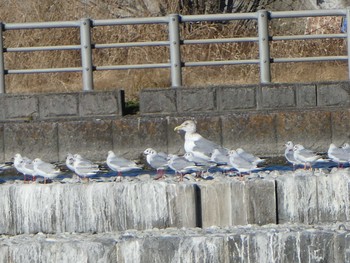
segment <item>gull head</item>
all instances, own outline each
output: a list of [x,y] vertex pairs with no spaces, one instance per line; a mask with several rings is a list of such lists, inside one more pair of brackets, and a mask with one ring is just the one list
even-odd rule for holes
[[350,148],[350,144],[348,143],[344,143],[342,146],[343,149],[349,149]]
[[180,125],[176,127],[175,127],[174,131],[183,131],[187,132],[192,133],[196,132],[196,125],[194,121],[192,120],[188,120],[184,122]]
[[303,145],[299,144],[296,144],[295,146],[294,144],[293,151],[297,151],[300,150],[305,149]]
[[146,155],[153,155],[157,153],[154,149],[150,148],[147,148],[143,153]]
[[114,152],[110,150],[109,152],[108,150],[108,157],[106,158],[111,158],[116,156]]
[[43,161],[39,158],[35,158],[33,161],[34,164],[37,164],[42,162]]
[[294,145],[292,141],[288,141],[285,145],[287,149],[293,149]]

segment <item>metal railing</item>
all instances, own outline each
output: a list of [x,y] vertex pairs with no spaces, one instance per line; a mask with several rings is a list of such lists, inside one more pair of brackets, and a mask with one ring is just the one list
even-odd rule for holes
[[[93,76],[93,71],[138,69],[161,68],[170,68],[172,88],[182,86],[182,68],[185,67],[254,64],[260,65],[260,83],[271,83],[271,63],[305,62],[328,61],[347,60],[350,66],[350,45],[347,45],[347,56],[331,56],[284,58],[270,58],[270,41],[282,41],[333,38],[343,38],[350,42],[350,25],[347,23],[347,33],[331,34],[298,35],[278,36],[271,36],[268,29],[270,20],[282,18],[294,18],[328,16],[343,16],[350,22],[350,8],[346,9],[297,11],[282,11],[274,12],[263,10],[252,13],[242,13],[207,15],[184,15],[172,14],[164,17],[142,18],[130,18],[106,20],[95,20],[85,18],[79,21],[44,22],[36,23],[0,23],[0,93],[5,93],[5,74],[14,74],[50,73],[67,72],[82,72],[83,90],[88,91],[93,90],[94,83]],[[180,49],[181,45],[206,44],[239,43],[237,42],[257,42],[259,46],[259,59],[182,62]],[[93,44],[91,40],[91,31],[93,27],[106,26],[135,25],[144,25],[146,24],[163,24],[168,25],[169,36],[167,41],[137,42],[123,43]],[[3,32],[9,30],[44,29],[52,28],[80,28],[80,45],[13,47],[3,47]],[[80,50],[81,58],[81,67],[26,69],[4,69],[4,52],[13,52],[56,51],[57,50]],[[247,37],[212,39],[198,39],[190,40],[182,39],[180,35],[180,23],[190,23],[218,21],[231,21],[233,20],[257,20],[258,32],[257,37]],[[95,66],[93,62],[92,49],[121,48],[142,47],[146,46],[169,46],[169,63]]]

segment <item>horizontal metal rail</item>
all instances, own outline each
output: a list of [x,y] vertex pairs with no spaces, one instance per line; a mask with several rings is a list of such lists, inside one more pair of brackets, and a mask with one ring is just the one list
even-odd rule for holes
[[158,46],[169,46],[170,41],[154,41],[152,42],[138,42],[120,43],[101,44],[95,44],[94,43],[93,48],[99,49],[114,48],[139,47]]
[[12,69],[6,70],[7,72],[7,74],[30,74],[47,73],[53,73],[72,72],[81,72],[83,68],[79,67],[72,67],[70,68],[51,68],[33,69]]
[[143,64],[125,65],[107,66],[96,66],[95,69],[96,70],[100,71],[105,70],[118,70],[137,69],[143,69],[166,68],[170,68],[170,63],[154,63],[152,64]]
[[[350,19],[350,8],[344,9],[322,10],[282,11],[273,11],[261,10],[257,12],[247,13],[192,15],[180,15],[176,14],[160,17],[130,18],[98,20],[88,19],[82,19],[78,21],[39,22],[31,23],[0,23],[0,93],[5,93],[5,74],[24,74],[78,72],[82,73],[83,90],[93,90],[93,71],[166,68],[170,68],[172,87],[182,86],[182,67],[201,67],[235,65],[259,65],[260,71],[260,83],[266,83],[271,82],[270,63],[277,63],[321,62],[326,61],[347,61],[350,65],[350,45],[348,45],[348,54],[341,56],[290,57],[282,58],[270,57],[270,43],[274,41],[286,41],[328,39],[345,39],[350,42],[350,28],[348,23],[347,33],[331,34],[285,35],[270,35],[268,22],[275,19],[304,18],[308,17],[339,16]],[[45,68],[37,69],[6,69],[5,52],[36,52],[67,51],[80,51],[82,63],[80,67]],[[259,58],[215,61],[185,61],[181,56],[181,46],[185,45],[222,44],[243,43],[245,42],[258,43]],[[80,44],[76,45],[39,46],[17,47],[5,47],[3,41],[4,32],[14,30],[33,30],[58,29],[76,28],[80,33]],[[91,37],[92,30],[96,30],[100,27],[107,27],[133,25],[142,25],[146,26],[152,24],[163,24],[169,31],[168,40],[161,40],[119,43],[91,43]],[[169,49],[169,58],[164,57],[165,63],[145,63],[126,65],[94,65],[92,53],[94,49],[105,49],[134,48],[137,47],[165,47]],[[249,20],[257,22],[257,35],[250,36],[202,39],[186,39],[181,35],[180,24],[213,23],[229,22],[238,20]]]

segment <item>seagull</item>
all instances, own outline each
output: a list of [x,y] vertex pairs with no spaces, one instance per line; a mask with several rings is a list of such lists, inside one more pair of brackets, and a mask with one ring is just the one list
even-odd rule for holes
[[321,157],[317,155],[312,151],[308,149],[305,149],[303,145],[299,144],[295,144],[293,148],[294,153],[294,157],[296,161],[302,164],[304,164],[304,170],[308,164],[312,169],[312,165],[320,159]]
[[292,164],[293,166],[293,170],[295,170],[295,166],[302,163],[299,163],[294,157],[294,151],[293,149],[294,145],[292,141],[289,141],[285,144],[286,148],[284,154],[284,155],[288,162]]
[[238,153],[236,150],[230,150],[229,153],[229,164],[238,171],[240,175],[245,172],[249,172],[249,173],[254,170],[258,170],[261,168],[258,168],[256,164],[245,159],[240,155]]
[[75,172],[74,165],[74,156],[72,154],[68,153],[66,159],[66,161],[65,162],[67,167],[70,171]]
[[341,147],[337,147],[334,143],[331,143],[327,152],[328,156],[333,162],[338,163],[338,167],[343,167],[344,164],[350,161],[350,152],[348,153],[345,149]]
[[186,152],[191,152],[196,156],[206,159],[206,160],[210,160],[213,153],[215,149],[219,150],[222,154],[227,154],[228,150],[217,144],[207,139],[206,139],[196,132],[196,126],[195,122],[191,120],[187,120],[180,125],[176,127],[175,127],[174,131],[184,131],[185,133],[185,139],[184,148]]
[[[350,153],[350,144],[348,143],[344,143],[342,147],[349,155]],[[349,157],[349,161],[350,163],[350,159]]]
[[199,171],[198,168],[195,163],[188,160],[185,157],[181,156],[173,155],[169,155],[168,165],[171,169],[175,171],[176,174],[180,174],[180,181],[183,181],[183,175],[192,171]]
[[21,154],[17,153],[14,157],[14,165],[17,171],[23,174],[24,176],[24,180],[26,183],[26,175],[28,175],[32,176],[33,180],[32,178],[33,182],[35,179],[35,173],[33,163],[30,159],[26,157],[22,157]]
[[236,151],[241,157],[249,162],[254,164],[257,165],[265,161],[265,160],[251,154],[246,152],[241,148],[237,148],[239,149],[236,149]]
[[146,156],[146,160],[149,165],[153,168],[157,170],[157,175],[156,179],[160,179],[160,178],[164,177],[164,170],[167,169],[168,165],[168,159],[167,161],[168,155],[166,154],[161,152],[159,153],[155,150],[152,148],[148,148],[143,152]]
[[79,154],[75,154],[73,160],[74,160],[73,165],[74,171],[79,177],[84,178],[88,178],[94,175],[99,172],[99,168],[97,164],[95,164],[89,160],[88,160],[84,158],[80,155]]
[[38,158],[37,158],[33,160],[35,174],[40,176],[44,177],[44,184],[46,184],[46,182],[47,178],[52,179],[56,177],[61,173],[59,169],[56,168],[53,164],[45,162]]
[[205,169],[207,172],[209,168],[216,166],[216,164],[212,163],[209,159],[209,161],[203,158],[196,156],[191,152],[186,152],[183,157],[189,161],[195,163],[195,165],[199,171],[199,172],[203,173]]
[[116,156],[114,152],[112,151],[108,151],[108,154],[106,162],[109,168],[114,171],[117,172],[118,172],[118,176],[122,176],[122,172],[126,172],[134,170],[138,170],[142,169],[141,167],[137,166],[138,165],[134,162],[130,160],[126,159],[122,157]]

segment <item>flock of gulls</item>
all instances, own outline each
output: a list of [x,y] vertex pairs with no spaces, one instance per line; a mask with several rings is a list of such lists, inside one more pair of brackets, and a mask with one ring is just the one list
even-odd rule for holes
[[[143,153],[146,157],[147,164],[158,172],[155,179],[164,178],[166,170],[170,168],[179,176],[180,180],[183,180],[183,175],[189,173],[194,173],[199,176],[213,167],[215,167],[225,173],[229,171],[236,171],[241,178],[244,173],[250,173],[262,169],[261,165],[265,160],[251,154],[245,151],[241,148],[234,150],[230,150],[219,145],[205,138],[196,132],[196,123],[192,120],[187,120],[180,125],[175,127],[174,131],[185,133],[184,140],[185,138],[184,147],[186,153],[182,156],[158,152],[151,148],[146,149]],[[350,162],[350,145],[346,143],[340,147],[338,147],[332,143],[329,148],[327,153],[329,159],[324,159],[313,151],[305,148],[300,144],[295,145],[290,141],[285,144],[286,148],[284,153],[286,160],[292,164],[294,169],[298,167],[311,168],[316,162],[325,161],[332,161],[336,163],[341,167]],[[18,172],[24,175],[24,182],[29,177],[34,181],[37,175],[44,178],[44,184],[48,178],[52,180],[62,173],[54,164],[46,162],[38,158],[32,160],[15,153],[13,165]],[[97,164],[83,157],[79,154],[67,154],[66,163],[67,168],[83,180],[87,180],[101,171],[101,167]],[[106,164],[111,171],[115,172],[118,178],[122,178],[122,173],[144,169],[135,162],[116,155],[113,151],[109,151],[106,160]]]

